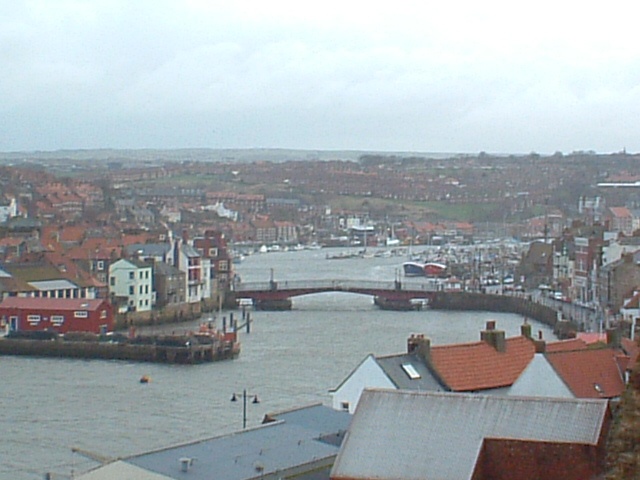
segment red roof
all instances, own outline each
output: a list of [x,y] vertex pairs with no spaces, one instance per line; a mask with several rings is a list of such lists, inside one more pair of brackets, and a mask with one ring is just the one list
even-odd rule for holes
[[565,352],[548,353],[544,355],[556,372],[577,398],[612,398],[620,396],[626,388],[620,365],[618,361],[621,356],[616,350],[608,348],[588,349]]
[[610,207],[609,209],[613,215],[613,216],[618,217],[627,218],[632,216],[632,215],[630,211],[627,207]]
[[577,338],[582,340],[588,345],[600,342],[606,343],[607,340],[606,333],[588,332],[580,332],[577,334]]
[[533,358],[535,351],[533,343],[524,336],[505,339],[506,347],[504,352],[500,352],[484,341],[470,343],[439,346],[433,346],[430,351],[432,365],[441,378],[451,390],[459,392],[481,390],[510,386],[520,375]]
[[42,310],[84,310],[93,311],[99,309],[105,301],[104,299],[86,299],[80,298],[76,299],[58,298],[26,297],[6,297],[0,304],[0,308],[10,308],[23,309],[28,308]]
[[581,339],[577,338],[565,340],[555,342],[547,343],[545,352],[549,353],[558,352],[562,352],[586,349],[587,345],[585,341]]

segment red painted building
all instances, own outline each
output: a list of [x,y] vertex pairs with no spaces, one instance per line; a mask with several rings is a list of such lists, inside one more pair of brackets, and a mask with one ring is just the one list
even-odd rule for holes
[[60,333],[75,332],[88,332],[99,333],[112,330],[114,324],[113,307],[106,299],[86,299],[9,297],[0,302],[0,323],[7,325],[11,331],[52,331]]

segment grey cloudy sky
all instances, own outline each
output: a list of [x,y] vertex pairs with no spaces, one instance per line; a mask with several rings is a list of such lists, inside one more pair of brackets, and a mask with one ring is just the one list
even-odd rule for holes
[[307,1],[19,0],[0,0],[0,151],[94,148],[237,148],[268,147],[314,149],[443,152],[547,153],[592,150],[603,152],[640,150],[640,57],[635,2],[598,2],[598,8],[586,2],[448,1]]

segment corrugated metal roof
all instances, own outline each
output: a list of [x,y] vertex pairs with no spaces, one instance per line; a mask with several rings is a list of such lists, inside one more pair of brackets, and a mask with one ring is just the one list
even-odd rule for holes
[[608,407],[606,401],[596,400],[507,397],[453,393],[424,393],[388,390],[366,390],[361,398],[347,435],[331,472],[331,478],[422,480],[426,479],[451,480],[471,479],[484,438],[561,442],[593,445],[597,443]]

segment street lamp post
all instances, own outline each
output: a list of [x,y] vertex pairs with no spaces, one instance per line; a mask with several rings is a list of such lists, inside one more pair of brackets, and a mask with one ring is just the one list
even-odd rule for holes
[[[246,427],[247,419],[247,399],[248,395],[246,389],[243,389],[242,395],[243,409],[243,429],[247,428]],[[239,394],[233,393],[230,402],[237,402]],[[253,395],[253,399],[250,403],[256,404],[260,403],[257,395]]]

